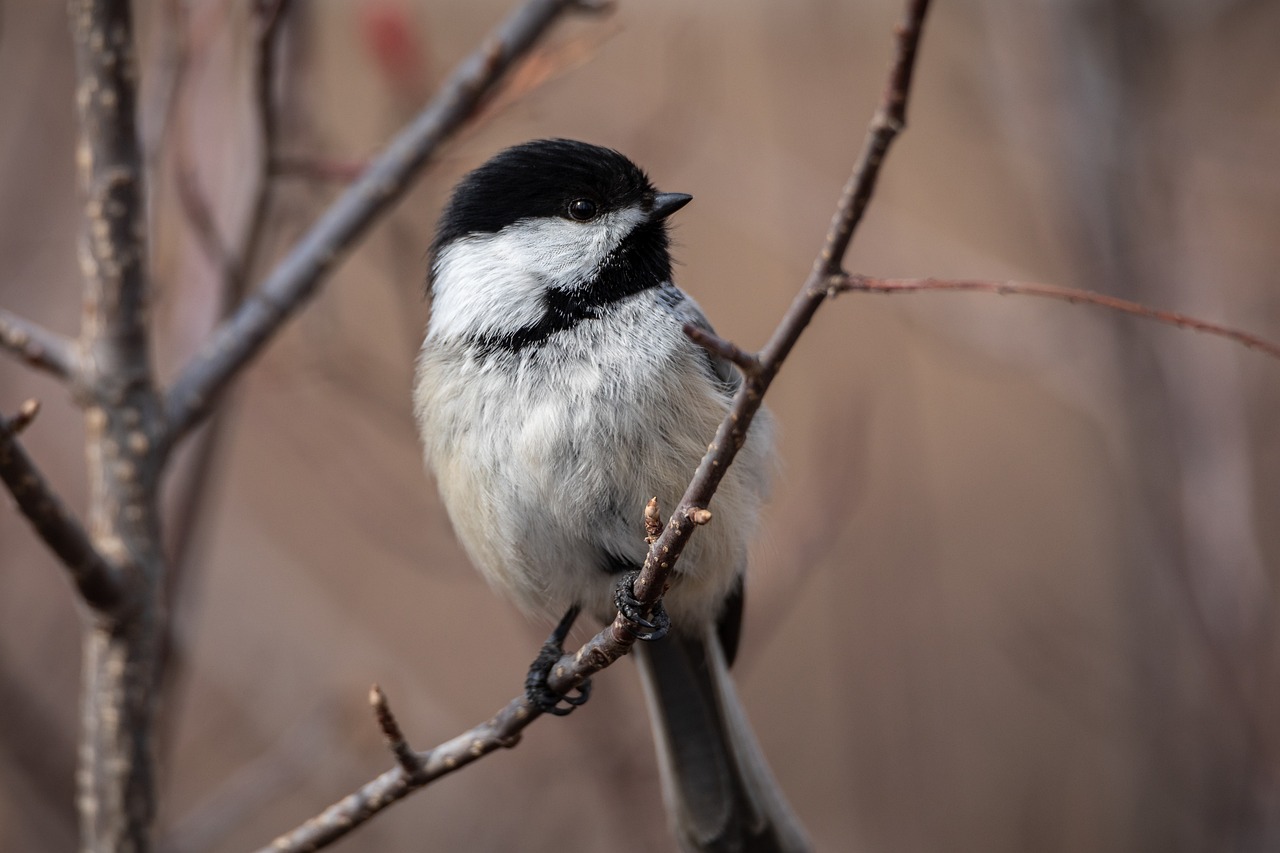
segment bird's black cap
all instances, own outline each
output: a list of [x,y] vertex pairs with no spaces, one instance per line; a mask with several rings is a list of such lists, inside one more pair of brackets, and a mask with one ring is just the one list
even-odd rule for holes
[[556,216],[569,217],[569,204],[582,198],[593,202],[601,213],[636,205],[652,205],[657,193],[644,172],[624,155],[612,149],[567,139],[535,140],[506,149],[467,175],[457,186],[441,217],[433,251],[467,233],[495,233],[522,219]]

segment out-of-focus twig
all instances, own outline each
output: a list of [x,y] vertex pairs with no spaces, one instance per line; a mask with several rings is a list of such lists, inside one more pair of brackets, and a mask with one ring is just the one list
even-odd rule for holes
[[257,175],[249,212],[244,225],[242,244],[224,290],[224,316],[242,302],[254,264],[259,254],[274,193],[271,167],[277,143],[279,121],[273,97],[282,26],[287,16],[292,0],[257,0],[253,25],[257,66],[254,86],[255,108],[260,137],[257,164]]
[[145,74],[149,96],[143,108],[144,137],[143,141],[145,162],[149,170],[153,171],[162,158],[172,127],[179,94],[182,90],[189,67],[190,43],[187,34],[189,18],[184,0],[163,0],[154,6],[158,24],[154,27],[160,44],[155,50],[158,58]]
[[284,322],[304,304],[326,276],[382,211],[397,201],[438,148],[457,128],[471,117],[511,66],[526,54],[548,27],[564,13],[589,7],[573,0],[529,0],[496,29],[483,45],[456,69],[433,101],[392,142],[363,175],[344,192],[238,311],[217,329],[202,351],[188,364],[170,390],[166,402],[169,424],[166,443],[170,447],[209,414],[212,404],[250,359],[257,355]]
[[[193,167],[185,159],[187,148],[179,145],[176,155],[179,194],[193,230],[219,276],[215,319],[222,322],[243,300],[262,247],[275,184],[269,167],[277,142],[278,121],[273,94],[280,40],[291,0],[261,0],[254,5],[252,27],[255,62],[253,103],[259,132],[257,167],[251,186],[249,203],[237,248],[226,245],[218,230],[210,204],[198,185]],[[225,405],[216,412],[200,435],[185,466],[171,506],[169,532],[171,571],[165,587],[168,611],[175,613],[187,587],[192,568],[192,553],[198,530],[210,500],[212,475],[225,440],[226,419],[230,411]],[[157,676],[164,694],[171,698],[178,694],[177,678],[182,653],[177,636],[177,627],[171,621],[162,639],[158,655]],[[165,747],[174,730],[168,725],[161,731],[160,744]],[[173,721],[177,716],[171,713],[164,720]]]
[[1047,298],[1070,303],[1093,305],[1112,311],[1185,329],[1222,337],[1280,360],[1280,345],[1256,335],[1181,313],[1151,308],[1140,303],[1100,293],[1046,284],[987,280],[922,278],[918,279],[885,279],[856,274],[841,274],[830,277],[828,284],[835,292],[861,292],[886,294],[931,291],[957,291],[980,292],[1001,295],[1021,295]]
[[0,478],[11,493],[17,506],[49,548],[59,558],[86,604],[98,611],[113,612],[122,601],[122,588],[114,569],[101,555],[80,523],[54,491],[17,439],[23,420],[29,422],[34,416],[34,401],[29,401],[17,418],[7,420],[0,416]]
[[[825,241],[809,277],[764,350],[757,357],[758,369],[744,373],[744,383],[681,501],[659,535],[656,505],[646,507],[646,532],[651,545],[632,592],[642,608],[649,608],[663,595],[669,573],[696,527],[708,520],[706,506],[743,441],[752,416],[759,410],[765,391],[815,311],[828,296],[827,280],[838,271],[854,230],[873,191],[886,149],[905,124],[905,109],[928,0],[909,0],[904,20],[898,30],[897,49],[883,101],[872,120],[864,150],[844,190]],[[296,829],[280,837],[258,853],[297,853],[321,849],[342,837],[409,793],[498,749],[516,745],[523,729],[543,713],[523,695],[510,701],[493,718],[431,750],[417,754],[415,763],[406,761],[397,750],[397,765]],[[564,695],[629,652],[640,628],[619,612],[614,620],[573,654],[560,658],[547,679],[551,689]],[[728,342],[716,350],[730,351]]]
[[0,309],[0,348],[9,351],[31,366],[45,371],[65,380],[78,379],[78,358],[74,342],[4,309]]
[[294,155],[278,155],[272,165],[272,173],[281,177],[288,177],[344,184],[349,183],[359,178],[369,166],[368,160],[327,158],[318,156]]

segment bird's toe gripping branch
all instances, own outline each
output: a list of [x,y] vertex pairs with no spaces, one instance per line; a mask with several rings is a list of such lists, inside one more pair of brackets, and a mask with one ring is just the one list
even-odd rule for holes
[[670,619],[660,598],[647,607],[636,598],[634,592],[634,584],[640,575],[640,571],[631,571],[621,576],[615,588],[615,604],[619,612],[630,622],[642,630],[633,632],[639,641],[653,641],[661,639],[668,633],[671,624]]
[[540,711],[558,716],[566,716],[589,699],[591,686],[590,680],[585,680],[578,686],[576,694],[568,695],[555,692],[548,685],[549,678],[556,664],[565,653],[563,644],[580,610],[575,605],[569,609],[543,645],[538,655],[529,667],[525,688],[527,699]]

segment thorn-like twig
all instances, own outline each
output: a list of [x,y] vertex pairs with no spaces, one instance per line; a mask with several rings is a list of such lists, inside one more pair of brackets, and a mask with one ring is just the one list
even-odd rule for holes
[[75,344],[69,339],[0,308],[0,349],[8,350],[31,366],[45,371],[65,380],[77,379],[79,367]]
[[15,437],[19,435],[34,421],[40,410],[40,402],[33,398],[25,401],[20,407],[17,415],[9,421],[8,428],[10,435]]
[[704,349],[733,363],[747,376],[754,376],[760,372],[760,364],[758,357],[743,350],[732,342],[722,338],[707,329],[687,322],[683,327],[684,334]]
[[375,684],[370,689],[369,700],[374,712],[377,723],[389,747],[401,768],[410,780],[417,780],[423,769],[421,760],[407,742],[383,692],[379,685]]
[[660,534],[663,526],[657,497],[655,496],[647,502],[644,513],[645,537],[646,544],[652,545],[656,541]]
[[858,274],[838,273],[828,278],[828,293],[859,292],[886,294],[931,291],[959,291],[1042,297],[1075,304],[1088,304],[1112,311],[1185,329],[1222,337],[1280,360],[1280,345],[1256,335],[1223,325],[1202,320],[1182,313],[1155,309],[1139,303],[1106,294],[1046,284],[985,280],[920,278],[916,279],[881,279]]

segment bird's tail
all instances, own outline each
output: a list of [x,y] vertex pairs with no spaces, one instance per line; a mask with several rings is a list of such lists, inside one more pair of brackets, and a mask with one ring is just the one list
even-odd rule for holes
[[662,640],[637,644],[637,657],[652,722],[664,797],[677,839],[684,853],[759,853],[807,851],[811,848],[798,822],[773,779],[737,697],[719,641],[710,626],[702,637],[678,636],[675,631]]

